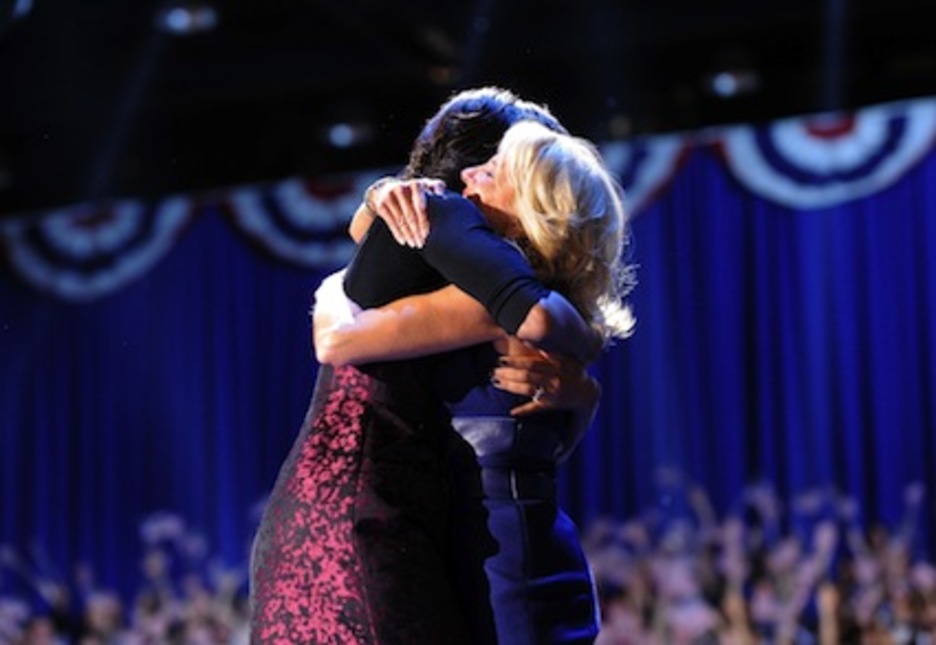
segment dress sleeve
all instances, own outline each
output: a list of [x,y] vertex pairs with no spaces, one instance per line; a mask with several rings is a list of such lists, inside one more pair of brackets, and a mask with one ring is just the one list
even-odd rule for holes
[[441,288],[449,283],[438,271],[429,265],[419,251],[397,243],[383,220],[378,218],[372,224],[366,236],[357,248],[346,272],[344,283],[344,291],[350,299],[363,308],[376,308],[403,297],[427,292]]
[[449,282],[453,283],[483,304],[498,324],[510,334],[515,334],[532,307],[549,292],[536,278],[530,266],[519,249],[495,233],[488,225],[484,217],[472,203],[462,197],[448,193],[441,196],[430,196],[427,201],[430,224],[430,232],[422,252],[424,259]]

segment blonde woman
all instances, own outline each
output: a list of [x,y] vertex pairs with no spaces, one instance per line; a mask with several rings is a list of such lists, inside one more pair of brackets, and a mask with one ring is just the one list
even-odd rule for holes
[[[447,402],[454,420],[449,465],[452,478],[453,516],[452,544],[456,584],[474,641],[507,644],[592,642],[598,630],[594,590],[573,522],[556,505],[555,466],[571,451],[594,412],[599,388],[575,362],[543,355],[502,331],[479,302],[452,285],[431,294],[412,296],[349,316],[333,283],[322,289],[315,316],[317,356],[324,364],[355,364],[432,354],[430,371],[437,395]],[[591,143],[523,122],[508,129],[496,155],[482,165],[463,170],[464,196],[477,206],[489,227],[521,248],[542,284],[565,296],[604,340],[628,335],[633,323],[623,302],[621,257],[626,223],[621,192]],[[371,298],[366,292],[393,278],[393,265],[377,276],[361,263],[349,270],[368,273],[367,280],[350,274],[344,283],[352,300]],[[445,228],[443,204],[460,198],[448,195],[427,197],[429,219],[427,247],[440,246],[432,238],[436,227]],[[437,352],[462,347],[468,342],[483,344],[441,355]],[[422,225],[409,225],[410,233]]]

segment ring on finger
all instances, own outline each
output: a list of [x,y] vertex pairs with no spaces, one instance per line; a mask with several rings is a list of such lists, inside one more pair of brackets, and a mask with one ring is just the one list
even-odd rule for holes
[[545,394],[545,388],[542,386],[538,386],[535,390],[532,396],[532,402],[539,402]]

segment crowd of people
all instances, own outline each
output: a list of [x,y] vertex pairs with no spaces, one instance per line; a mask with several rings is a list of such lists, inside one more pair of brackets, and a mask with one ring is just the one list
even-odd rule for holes
[[[663,470],[659,479],[660,501],[629,520],[598,520],[588,525],[581,535],[598,585],[603,608],[599,645],[640,645],[802,643],[930,644],[936,631],[936,574],[921,521],[925,491],[917,484],[906,487],[902,520],[892,526],[865,526],[856,502],[829,489],[811,490],[783,503],[769,484],[752,485],[743,493],[743,504],[718,518],[704,490],[677,471]],[[0,597],[0,644],[78,643],[83,645],[247,643],[246,565],[229,570],[214,566],[205,546],[179,516],[160,512],[141,523],[140,585],[131,599],[98,587],[89,568],[79,566],[69,580],[56,579],[30,558],[6,545],[0,553],[0,569],[8,579],[29,580],[32,597]]]
[[[663,469],[659,479],[659,501],[629,520],[595,520],[581,534],[600,592],[603,626],[597,641],[600,645],[805,644],[930,644],[936,631],[936,572],[921,525],[924,489],[916,483],[905,488],[902,519],[892,526],[865,524],[857,502],[830,489],[816,489],[783,501],[769,484],[752,485],[743,493],[743,503],[718,517],[703,488],[675,470]],[[176,644],[196,645],[248,643],[246,564],[229,570],[215,565],[207,547],[179,516],[160,512],[140,524],[142,558],[138,588],[130,599],[98,586],[90,567],[80,567],[65,581],[42,569],[33,548],[29,555],[5,545],[0,552],[0,576],[30,583],[30,597],[0,596],[0,643],[7,645],[67,644],[96,645]]]
[[138,581],[130,598],[98,584],[92,567],[85,564],[75,565],[73,574],[66,579],[41,551],[4,546],[0,552],[0,581],[5,577],[16,582],[17,596],[0,596],[0,645],[235,645],[249,642],[246,562],[231,568],[220,566],[203,537],[176,514],[159,511],[140,522],[141,556]]
[[893,526],[863,523],[858,502],[829,488],[812,490],[782,501],[771,486],[763,484],[748,486],[738,507],[718,518],[704,490],[677,471],[665,469],[660,474],[661,503],[627,522],[603,521],[593,523],[582,537],[600,589],[603,622],[599,645],[807,644],[918,645],[932,643],[936,627],[936,573],[920,523],[925,491],[918,483],[905,487],[902,519]]

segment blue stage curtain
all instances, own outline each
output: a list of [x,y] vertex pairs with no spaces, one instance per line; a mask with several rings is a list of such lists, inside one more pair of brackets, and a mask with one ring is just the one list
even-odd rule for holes
[[162,509],[177,513],[227,567],[245,562],[256,519],[252,511],[266,494],[303,418],[317,367],[310,351],[308,310],[312,293],[323,274],[292,268],[251,247],[218,212],[203,213],[166,258],[143,278],[110,296],[89,304],[69,304],[36,292],[4,276],[0,283],[0,354],[3,358],[0,393],[0,541],[23,553],[40,543],[61,571],[81,560],[93,564],[103,585],[129,592],[140,578],[141,542],[139,520]]
[[654,507],[663,512],[674,501],[660,496],[658,468],[671,465],[707,488],[720,512],[737,509],[746,483],[770,481],[786,500],[816,487],[832,486],[859,501],[865,521],[896,524],[903,509],[903,488],[912,481],[925,483],[931,501],[936,488],[936,161],[932,154],[897,184],[866,199],[822,210],[795,212],[744,192],[728,175],[711,147],[696,151],[659,199],[633,222],[640,283],[632,297],[639,323],[635,335],[610,351],[594,370],[605,387],[597,425],[573,459],[563,484],[567,502],[580,520]]
[[[562,477],[562,498],[581,525],[600,515],[626,516],[650,505],[664,509],[675,501],[659,494],[658,468],[675,466],[707,488],[721,513],[735,507],[746,483],[766,479],[785,497],[825,484],[857,497],[867,519],[896,523],[904,485],[920,480],[936,493],[936,391],[936,156],[929,156],[895,185],[868,198],[824,210],[794,212],[747,193],[726,172],[714,149],[697,149],[666,191],[633,221],[640,283],[632,298],[638,320],[636,335],[612,348],[593,368],[605,387],[598,421]],[[24,552],[39,544],[63,572],[78,560],[91,562],[104,585],[130,592],[139,577],[139,519],[162,509],[174,511],[205,536],[209,550],[229,565],[244,564],[256,519],[252,510],[267,492],[303,418],[316,371],[308,340],[308,303],[323,272],[295,269],[251,246],[217,210],[200,214],[166,258],[142,278],[108,297],[86,304],[70,304],[25,287],[9,270],[0,275],[0,543]],[[18,584],[8,571],[0,580],[0,591]]]

